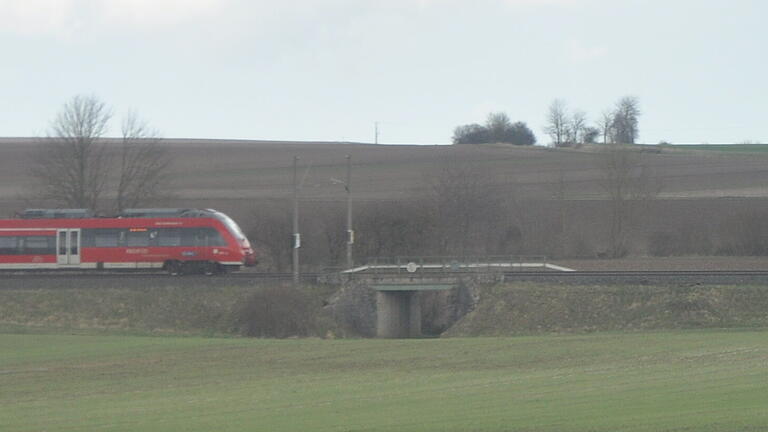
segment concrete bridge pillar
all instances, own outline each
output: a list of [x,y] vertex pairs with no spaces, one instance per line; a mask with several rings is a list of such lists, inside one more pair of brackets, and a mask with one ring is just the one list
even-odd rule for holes
[[448,290],[456,286],[455,278],[448,279],[444,278],[437,279],[433,277],[427,278],[417,278],[410,275],[407,280],[400,278],[380,279],[370,285],[376,292],[377,326],[376,333],[378,337],[387,338],[397,338],[422,337],[421,291]]
[[377,307],[377,336],[384,338],[396,338],[421,337],[421,307],[419,291],[413,290],[399,290],[397,291],[377,291],[376,297]]

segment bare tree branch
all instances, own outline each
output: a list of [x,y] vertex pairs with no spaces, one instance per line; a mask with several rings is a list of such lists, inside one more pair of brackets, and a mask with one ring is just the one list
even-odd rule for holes
[[660,184],[654,183],[652,173],[643,159],[643,152],[634,146],[623,144],[607,144],[598,156],[598,166],[603,174],[603,186],[607,194],[609,205],[608,254],[612,257],[620,257],[627,253],[626,248],[626,229],[632,214],[632,204],[655,198],[661,191]]
[[613,128],[615,136],[615,142],[626,144],[634,144],[639,136],[638,125],[638,118],[641,113],[639,106],[639,98],[632,96],[625,96],[617,102],[613,117]]
[[604,111],[598,121],[598,125],[597,126],[603,138],[603,143],[606,144],[613,142],[613,138],[614,134],[613,129],[613,122],[614,116],[613,112],[609,111]]
[[118,145],[110,144],[104,136],[112,116],[111,111],[102,101],[93,96],[76,96],[66,103],[51,125],[48,139],[40,143],[35,153],[31,175],[39,182],[40,198],[52,201],[59,205],[80,208],[86,208],[96,211],[105,204],[105,197],[115,197],[115,204],[107,206],[119,211],[128,207],[136,207],[159,197],[161,189],[167,179],[166,173],[171,159],[162,146],[158,133],[150,128],[132,113],[125,118],[122,127],[122,138]]
[[146,123],[139,120],[135,113],[129,113],[122,123],[122,139],[120,147],[118,161],[115,206],[118,212],[126,208],[137,207],[160,196],[161,187],[167,180],[167,169],[171,161],[167,151],[160,146],[162,142],[157,132],[149,127]]
[[467,161],[454,157],[443,160],[438,170],[430,179],[431,193],[435,224],[441,239],[440,252],[466,255],[473,252],[471,246],[478,243],[474,239],[481,235],[482,230],[490,226],[490,221],[496,215],[501,214],[498,210],[499,203],[491,176],[479,166]]
[[110,110],[103,102],[92,96],[76,96],[65,105],[52,124],[49,139],[37,149],[32,174],[40,182],[43,198],[50,199],[64,205],[95,210],[106,186],[108,174],[109,154],[102,138],[107,130],[107,125],[112,116]]
[[554,146],[559,147],[563,146],[567,140],[569,125],[567,109],[565,102],[560,99],[555,99],[550,106],[547,115],[545,131],[550,137]]

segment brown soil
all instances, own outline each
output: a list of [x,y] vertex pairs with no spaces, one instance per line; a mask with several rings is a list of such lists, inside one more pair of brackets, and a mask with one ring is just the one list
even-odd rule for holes
[[[560,191],[561,176],[565,186],[562,192],[567,199],[595,198],[602,195],[602,172],[597,168],[596,147],[575,150],[503,145],[419,146],[328,143],[167,139],[165,144],[173,156],[173,192],[184,199],[234,199],[290,196],[293,156],[300,156],[300,176],[303,180],[302,195],[308,200],[342,200],[344,195],[341,187],[330,180],[345,176],[345,155],[352,155],[354,192],[358,199],[396,199],[417,196],[426,189],[425,177],[436,170],[445,158],[455,158],[475,164],[491,176],[500,193],[511,193],[524,198],[549,198]],[[768,155],[665,149],[660,152],[644,153],[645,162],[662,185],[662,197],[720,197],[725,196],[768,197]],[[41,141],[32,139],[1,138],[0,143],[0,196],[3,200],[15,198],[34,184],[29,174],[32,151]]]

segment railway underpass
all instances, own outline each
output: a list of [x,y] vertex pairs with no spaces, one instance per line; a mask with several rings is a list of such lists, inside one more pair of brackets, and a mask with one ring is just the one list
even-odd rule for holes
[[554,272],[568,272],[574,270],[548,263],[544,257],[534,257],[530,259],[507,257],[475,257],[469,258],[447,257],[396,257],[371,259],[368,264],[344,271],[343,274],[365,282],[376,294],[376,336],[382,338],[410,338],[422,336],[422,326],[421,293],[429,291],[444,291],[457,288],[464,278],[480,279],[489,282],[503,280],[505,272],[517,271]]

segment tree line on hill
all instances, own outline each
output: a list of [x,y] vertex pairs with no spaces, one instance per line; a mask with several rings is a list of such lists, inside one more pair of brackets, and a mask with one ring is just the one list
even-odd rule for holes
[[536,142],[536,136],[524,122],[516,122],[512,123],[507,115],[503,111],[489,114],[485,125],[475,124],[470,124],[457,127],[454,132],[453,139],[453,144],[473,144],[496,143],[507,143],[515,145],[534,145]]
[[[604,111],[594,125],[590,125],[586,113],[580,110],[570,111],[563,99],[556,99],[551,103],[547,112],[544,131],[550,138],[553,147],[577,147],[581,145],[597,143],[600,138],[604,144],[635,144],[639,135],[639,118],[641,114],[638,97],[626,96],[618,100],[613,108]],[[485,124],[476,123],[458,126],[454,130],[452,141],[456,144],[471,144],[504,143],[523,146],[536,144],[537,140],[532,130],[522,121],[512,122],[504,112],[495,112],[489,114]]]

